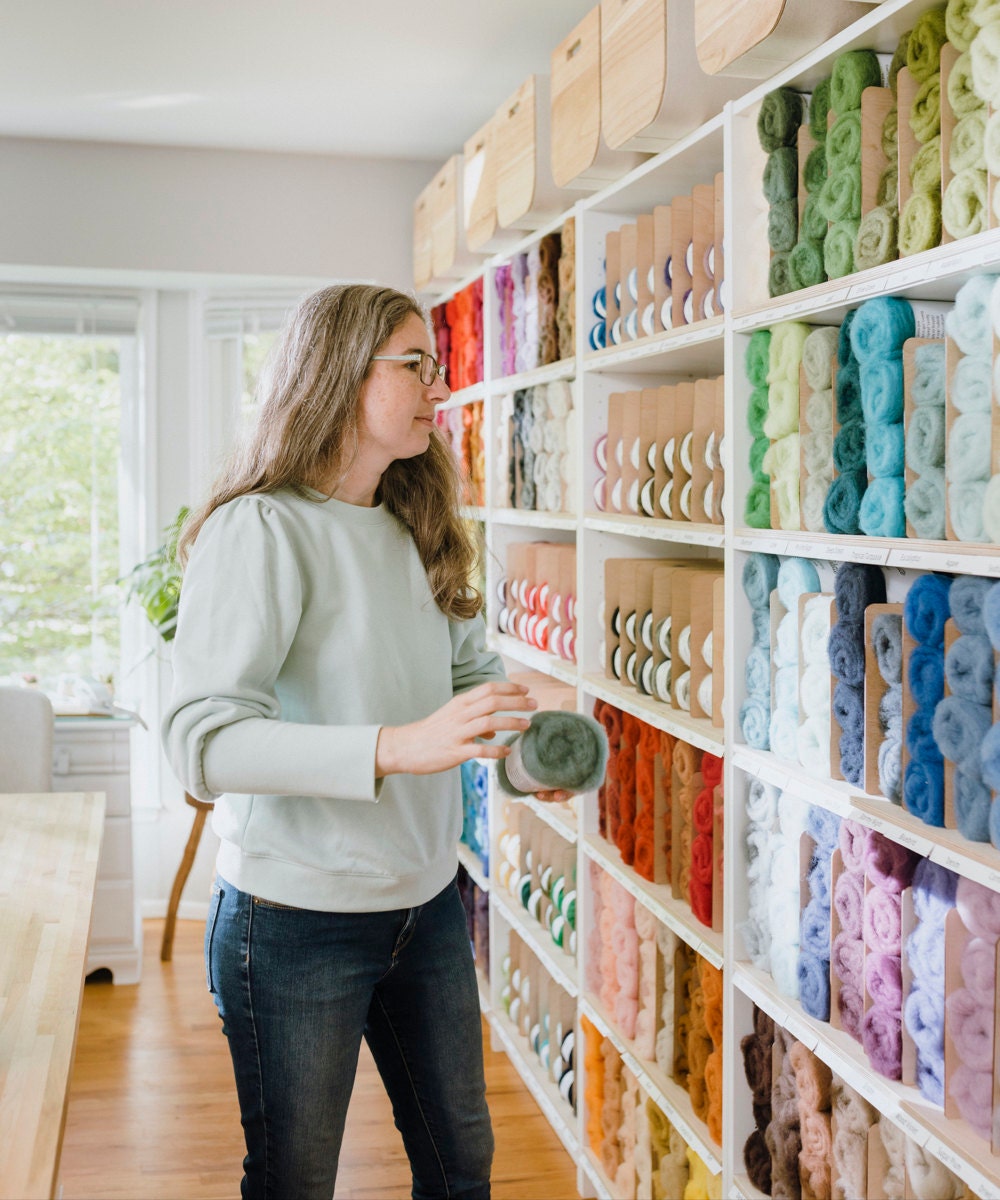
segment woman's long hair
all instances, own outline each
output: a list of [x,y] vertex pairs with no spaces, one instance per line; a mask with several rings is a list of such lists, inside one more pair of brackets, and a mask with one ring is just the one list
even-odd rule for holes
[[[337,285],[318,291],[300,303],[270,355],[258,383],[259,417],[247,441],[232,455],[203,505],[191,513],[178,542],[178,556],[182,565],[205,520],[221,505],[240,496],[317,483],[319,479],[346,475],[358,450],[359,398],[373,356],[410,314],[427,317],[414,299],[392,289],[368,285]],[[383,474],[376,498],[410,529],[438,607],[450,618],[465,619],[481,611],[484,599],[472,582],[478,546],[458,511],[464,487],[453,453],[435,428],[425,454],[394,461]]]

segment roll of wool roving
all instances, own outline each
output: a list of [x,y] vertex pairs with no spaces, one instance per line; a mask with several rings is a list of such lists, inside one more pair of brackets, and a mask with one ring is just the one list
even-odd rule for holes
[[793,290],[797,291],[801,289],[818,285],[826,280],[825,264],[822,241],[817,241],[801,236],[789,253],[788,262],[788,271]]
[[909,117],[910,126],[917,141],[923,144],[940,134],[941,126],[941,118],[940,73],[936,73],[922,82],[913,101]]
[[946,420],[943,406],[925,405],[914,410],[907,425],[905,437],[905,463],[920,477],[932,471],[943,471],[946,452]]
[[794,290],[794,280],[792,276],[789,257],[788,253],[779,252],[772,255],[770,262],[768,274],[768,288],[770,297],[778,297]]
[[770,205],[780,200],[796,200],[798,188],[798,162],[795,150],[789,146],[781,146],[768,155],[763,172],[762,185],[765,198]]
[[971,72],[971,55],[965,50],[953,65],[949,73],[946,89],[947,98],[953,114],[959,119],[974,111],[985,110],[984,100],[975,92]]
[[831,226],[824,242],[824,269],[829,279],[839,279],[855,271],[854,256],[854,248],[860,224],[859,218],[852,217],[839,220]]
[[918,19],[910,33],[906,53],[906,64],[911,74],[917,82],[923,82],[939,70],[941,49],[947,40],[945,9],[942,7],[929,10]]
[[908,632],[915,642],[943,650],[944,625],[950,614],[949,595],[953,580],[951,576],[934,573],[920,575],[909,589],[904,604],[904,618]]
[[800,231],[803,239],[820,243],[821,247],[827,235],[828,229],[828,223],[819,206],[819,191],[809,195],[803,208],[800,220]]
[[821,326],[812,329],[802,344],[801,361],[807,384],[815,392],[830,388],[832,376],[832,364],[838,342],[838,328],[831,326]]
[[866,463],[866,445],[865,441],[866,427],[864,420],[856,419],[843,423],[833,442],[833,463],[841,475],[864,470]]
[[971,42],[979,28],[972,15],[977,0],[949,0],[945,8],[945,23],[947,38],[959,52],[964,53],[968,51]]
[[903,343],[915,334],[915,319],[912,307],[906,299],[894,296],[880,296],[866,301],[858,308],[850,329],[850,345],[854,354],[862,364],[879,359],[896,358],[901,354]]
[[956,293],[954,305],[947,315],[945,321],[946,332],[964,355],[992,355],[992,332],[990,306],[997,275],[974,275]]
[[865,359],[861,365],[862,415],[869,426],[880,423],[892,423],[902,421],[904,405],[904,390],[902,358],[889,356]]
[[838,620],[863,624],[867,607],[873,604],[881,604],[886,602],[886,587],[884,571],[879,567],[872,564],[844,562],[836,571],[834,589]]
[[761,103],[757,123],[757,130],[760,146],[768,154],[781,147],[793,145],[806,111],[804,97],[790,87],[781,87],[766,94]]
[[994,580],[976,576],[959,576],[954,579],[949,594],[949,601],[951,616],[962,635],[987,635],[984,613],[984,607],[988,595],[996,585]]
[[842,425],[863,417],[860,364],[852,354],[847,362],[839,364],[835,384],[836,412],[838,422]]
[[810,133],[815,141],[820,142],[824,141],[828,134],[828,116],[830,105],[830,98],[832,79],[828,76],[822,79],[815,85],[810,99],[808,119]]
[[755,330],[751,336],[747,345],[744,358],[744,370],[749,381],[754,388],[764,387],[768,382],[768,374],[769,370],[771,333],[770,329]]
[[896,209],[885,204],[881,204],[868,211],[861,219],[853,252],[856,269],[860,271],[883,265],[896,260],[898,253],[898,213]]
[[825,143],[825,157],[828,173],[832,176],[845,168],[859,166],[861,158],[861,114],[859,109],[844,113],[836,119]]
[[952,374],[951,401],[959,413],[990,412],[992,407],[993,375],[991,358],[984,354],[964,354],[960,358]]
[[952,173],[956,174],[969,169],[986,170],[985,153],[985,129],[986,115],[984,107],[972,111],[959,119],[952,133],[949,155],[949,160]]
[[986,495],[987,483],[984,479],[961,483],[953,483],[948,486],[948,511],[955,537],[960,541],[980,543],[986,541],[986,533],[984,521],[984,503]]
[[939,134],[921,146],[911,160],[909,170],[912,189],[917,192],[940,192],[941,184],[941,140]]
[[914,378],[912,388],[912,397],[916,407],[931,406],[943,407],[945,403],[945,342],[939,339],[922,343],[914,350]]
[[971,72],[975,91],[986,102],[995,108],[1000,104],[1000,22],[994,22],[981,28],[970,45]]
[[838,116],[846,112],[860,109],[862,93],[866,87],[880,85],[882,81],[881,68],[876,54],[869,50],[851,50],[838,55],[834,62],[830,90],[830,106]]
[[955,239],[960,239],[980,233],[988,226],[988,178],[986,170],[971,167],[960,170],[949,182],[942,201],[941,218],[944,229]]
[[849,474],[838,475],[830,485],[823,508],[823,516],[824,526],[827,532],[846,535],[860,533],[859,518],[861,501],[867,486],[867,473],[863,469]]
[[826,180],[828,172],[826,143],[820,142],[814,146],[807,157],[803,170],[803,182],[807,193],[811,195],[819,192]]
[[861,531],[868,536],[900,538],[906,535],[906,524],[904,506],[905,485],[902,476],[887,476],[873,479],[869,484],[861,501],[858,520]]
[[900,213],[898,232],[898,245],[900,256],[904,257],[930,249],[939,244],[941,236],[941,199],[937,194],[915,192],[909,198]]
[[917,538],[928,540],[942,540],[945,536],[945,483],[943,469],[931,469],[915,480],[906,490],[904,504],[906,516]]
[[769,207],[768,216],[767,236],[770,249],[775,252],[790,252],[796,244],[798,237],[798,205],[795,199],[774,201]]
[[905,462],[904,443],[904,428],[902,422],[877,422],[867,425],[865,443],[868,472],[874,477],[903,476]]

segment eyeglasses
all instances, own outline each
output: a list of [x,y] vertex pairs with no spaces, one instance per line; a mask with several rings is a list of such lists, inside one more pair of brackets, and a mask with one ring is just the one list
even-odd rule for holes
[[438,363],[435,357],[425,352],[415,352],[410,354],[400,355],[374,355],[372,361],[389,361],[409,363],[419,363],[418,374],[421,383],[425,386],[432,386],[436,379],[446,382],[447,365]]

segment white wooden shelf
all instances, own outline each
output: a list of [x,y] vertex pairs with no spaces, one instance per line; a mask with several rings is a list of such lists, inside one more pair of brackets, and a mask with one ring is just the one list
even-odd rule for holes
[[688,906],[671,895],[669,887],[650,883],[621,861],[617,849],[596,833],[585,838],[582,843],[583,853],[612,876],[663,924],[670,929],[686,944],[717,968],[724,966],[723,935],[701,924]]
[[569,995],[574,998],[579,994],[576,959],[568,955],[555,944],[546,930],[526,912],[504,888],[496,887],[490,892],[490,903],[496,907],[503,918],[528,946],[552,979]]
[[552,382],[573,380],[576,373],[576,359],[570,358],[513,375],[490,380],[489,388],[491,395],[499,395]]
[[578,671],[575,664],[551,655],[508,635],[490,631],[487,636],[487,643],[490,648],[531,668],[573,686],[578,682]]
[[448,400],[438,403],[435,407],[436,411],[446,411],[469,404],[484,401],[486,393],[486,384],[481,381],[477,383],[453,392]]
[[458,857],[459,861],[475,884],[483,891],[488,892],[490,888],[489,880],[483,870],[481,860],[466,844],[461,841],[457,843]]
[[720,549],[724,547],[725,533],[721,525],[660,519],[623,514],[606,514],[588,513],[583,520],[583,529],[658,541]]
[[477,506],[462,506],[460,510],[460,515],[466,519],[478,521],[486,521],[488,511],[485,507]]
[[613,372],[617,374],[672,374],[683,372],[721,373],[724,366],[724,345],[725,321],[721,315],[642,338],[613,345],[586,355],[583,360],[584,372]]
[[507,526],[546,529],[575,530],[577,523],[576,518],[573,514],[530,510],[498,508],[490,511],[490,519],[494,524]]
[[594,1190],[595,1197],[599,1200],[615,1200],[610,1183],[606,1178],[601,1167],[589,1146],[584,1145],[581,1149],[578,1165],[583,1171]]
[[584,674],[582,682],[587,692],[612,704],[625,712],[704,751],[719,755],[723,755],[725,744],[723,730],[711,724],[708,719],[692,717],[650,697],[642,697],[632,688],[626,688],[608,679],[601,673]]
[[540,801],[533,796],[526,796],[515,801],[528,807],[562,838],[571,844],[576,844],[578,837],[578,818],[573,806],[576,798],[566,803],[552,803]]

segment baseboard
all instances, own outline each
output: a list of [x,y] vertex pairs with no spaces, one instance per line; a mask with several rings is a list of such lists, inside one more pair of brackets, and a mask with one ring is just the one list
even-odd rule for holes
[[[178,905],[177,920],[194,920],[203,921],[207,918],[208,908],[207,902],[197,901],[183,901]],[[166,901],[159,899],[148,899],[141,902],[141,914],[143,919],[166,919]]]

